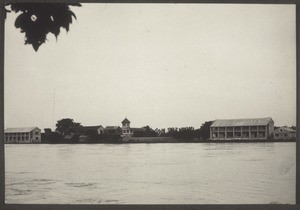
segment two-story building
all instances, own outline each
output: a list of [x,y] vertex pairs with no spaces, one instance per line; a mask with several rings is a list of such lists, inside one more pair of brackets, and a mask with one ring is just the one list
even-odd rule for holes
[[263,118],[241,119],[219,119],[214,121],[210,127],[210,140],[235,140],[244,139],[242,140],[268,139],[273,138],[274,130],[274,121],[269,117],[267,118]]
[[4,137],[5,143],[41,143],[41,129],[40,129],[37,127],[25,127],[23,128],[6,128],[4,132]]

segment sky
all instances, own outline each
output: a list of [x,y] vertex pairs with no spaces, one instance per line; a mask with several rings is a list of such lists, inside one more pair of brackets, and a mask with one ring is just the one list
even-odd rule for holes
[[14,27],[15,14],[9,12],[5,24],[5,44],[4,95],[5,127],[24,127],[55,128],[56,121],[65,118],[71,118],[85,126],[98,125],[121,125],[121,121],[126,117],[130,120],[132,128],[148,125],[153,128],[160,128],[192,126],[198,128],[206,121],[218,119],[272,117],[277,126],[286,125],[291,126],[296,124],[296,42],[295,5],[203,4],[83,4],[82,7],[71,7],[78,19],[71,25],[68,34],[63,29],[57,40],[50,34],[47,41],[36,53],[30,45],[24,45],[24,34]]

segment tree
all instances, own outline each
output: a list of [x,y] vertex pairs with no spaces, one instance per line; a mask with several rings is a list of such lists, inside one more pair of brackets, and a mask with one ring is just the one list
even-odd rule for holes
[[37,51],[42,44],[45,43],[47,34],[52,33],[56,38],[60,33],[60,27],[64,28],[68,33],[69,29],[69,26],[72,22],[72,17],[76,18],[75,14],[70,10],[69,6],[82,6],[78,3],[9,3],[5,6],[10,6],[10,10],[6,8],[6,12],[10,12],[12,11],[16,13],[20,12],[19,16],[15,19],[15,27],[21,29],[21,33],[25,33],[25,44],[29,44],[33,46],[34,50]]
[[210,137],[210,126],[212,125],[213,121],[207,121],[201,125],[200,130],[200,134],[203,140],[209,139]]
[[157,135],[157,134],[151,127],[147,125],[148,126],[144,126],[142,130],[136,131],[134,133],[134,137],[156,137]]
[[79,123],[73,121],[75,120],[68,118],[64,118],[66,119],[62,119],[58,121],[57,120],[56,127],[56,132],[60,133],[58,134],[66,135],[72,133],[70,132],[74,132],[76,127],[80,127],[82,125]]

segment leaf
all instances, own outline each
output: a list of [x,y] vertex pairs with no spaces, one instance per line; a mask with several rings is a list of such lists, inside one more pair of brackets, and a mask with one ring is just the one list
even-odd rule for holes
[[56,38],[59,36],[61,27],[65,29],[68,33],[69,29],[69,25],[72,23],[72,17],[76,19],[76,15],[70,10],[69,6],[82,6],[78,3],[17,3],[11,3],[11,10],[15,12],[22,12],[16,19],[15,23],[15,27],[21,29],[21,33],[25,33],[25,44],[29,44],[33,46],[34,50],[37,51],[42,44],[45,43],[46,39],[48,33],[52,33]]

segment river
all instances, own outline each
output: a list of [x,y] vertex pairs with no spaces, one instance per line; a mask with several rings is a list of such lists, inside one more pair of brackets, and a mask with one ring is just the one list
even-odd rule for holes
[[296,164],[296,143],[195,143],[119,144],[67,144],[5,145],[5,203],[58,204],[265,204],[272,203],[295,204]]

